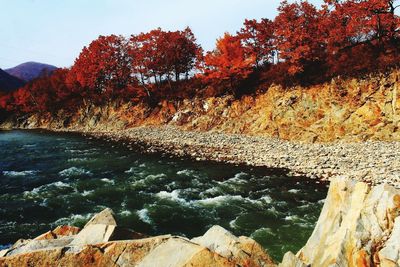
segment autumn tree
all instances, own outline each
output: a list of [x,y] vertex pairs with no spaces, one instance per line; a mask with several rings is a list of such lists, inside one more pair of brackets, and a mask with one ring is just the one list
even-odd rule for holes
[[164,31],[159,28],[149,32],[131,36],[129,46],[129,53],[131,57],[132,67],[133,73],[139,77],[139,80],[143,86],[151,82],[156,84],[160,84],[165,80],[170,81],[173,79],[178,82],[181,78],[182,73],[187,79],[190,73],[194,68],[202,52],[201,48],[196,42],[196,40],[190,28],[187,28],[183,31]]
[[84,47],[78,58],[75,61],[67,80],[69,84],[74,84],[76,81],[80,86],[82,93],[82,97],[91,101],[101,102],[105,100],[111,101],[116,99],[121,92],[132,81],[130,61],[128,55],[126,42],[124,37],[115,35],[101,36],[92,42],[88,47]]
[[254,56],[255,64],[257,68],[263,65],[273,63],[277,55],[274,42],[274,25],[272,21],[268,19],[261,19],[260,21],[254,20],[248,20],[246,19],[243,27],[237,34],[241,40],[246,53],[247,57]]
[[229,86],[231,91],[234,93],[235,88],[241,80],[245,79],[252,71],[255,63],[255,56],[246,54],[246,51],[241,42],[240,38],[233,36],[228,33],[225,33],[224,37],[217,40],[216,46],[215,50],[207,53],[204,58],[203,75],[203,79],[207,82],[212,82],[221,81],[227,83]]
[[316,64],[320,67],[324,60],[326,48],[324,39],[325,35],[323,31],[321,31],[320,26],[322,19],[322,13],[314,6],[306,1],[291,3],[283,1],[278,9],[279,13],[274,22],[276,44],[280,57],[289,64],[288,73],[292,75],[300,74],[306,72],[308,68],[313,68]]
[[[348,0],[344,1],[338,0],[325,0],[325,11],[328,15],[325,24],[328,34],[327,39],[329,67],[332,75],[339,74],[348,74],[368,71],[374,69],[384,68],[397,63],[399,52],[399,17],[395,12],[398,5],[395,0]],[[334,23],[335,27],[328,27]]]

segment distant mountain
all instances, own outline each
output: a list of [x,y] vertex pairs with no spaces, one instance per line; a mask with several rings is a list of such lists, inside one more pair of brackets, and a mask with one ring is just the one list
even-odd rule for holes
[[44,74],[49,73],[50,73],[56,69],[58,68],[56,66],[35,62],[27,62],[12,68],[6,69],[5,70],[8,74],[12,75],[26,82],[28,82]]
[[3,92],[9,92],[14,90],[24,85],[25,83],[24,81],[16,77],[9,74],[1,69],[0,70],[0,93]]

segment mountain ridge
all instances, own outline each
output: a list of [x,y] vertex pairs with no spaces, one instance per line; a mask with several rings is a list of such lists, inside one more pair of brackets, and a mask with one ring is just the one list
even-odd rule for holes
[[4,71],[11,75],[16,77],[24,81],[24,82],[28,82],[37,78],[46,73],[50,73],[56,69],[58,68],[58,67],[48,64],[37,62],[31,61],[27,61],[29,62],[22,63],[14,67],[6,69]]
[[0,93],[3,92],[7,93],[8,92],[12,91],[24,85],[26,83],[25,82],[17,77],[14,76],[1,69],[0,70]]

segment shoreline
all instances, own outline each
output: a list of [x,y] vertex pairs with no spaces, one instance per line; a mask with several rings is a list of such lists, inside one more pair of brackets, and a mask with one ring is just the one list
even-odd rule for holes
[[289,175],[306,177],[317,180],[328,181],[334,178],[345,176],[346,178],[364,182],[371,185],[387,183],[400,189],[400,142],[371,141],[348,143],[343,142],[327,143],[306,143],[287,141],[275,138],[216,132],[187,131],[171,126],[141,126],[124,130],[103,132],[97,131],[83,131],[79,129],[58,129],[36,128],[56,132],[74,132],[89,135],[95,138],[103,138],[121,143],[129,148],[139,145],[148,153],[160,152],[180,157],[188,157],[201,161],[212,161],[235,164],[243,164],[256,167],[263,167],[289,170]]

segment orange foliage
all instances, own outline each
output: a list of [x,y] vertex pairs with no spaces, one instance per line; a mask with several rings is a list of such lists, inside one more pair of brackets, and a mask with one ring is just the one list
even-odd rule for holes
[[227,82],[229,85],[232,91],[239,81],[246,78],[252,71],[255,61],[255,56],[246,54],[240,39],[227,33],[222,38],[218,40],[214,51],[210,52],[204,57],[203,75],[205,82],[213,82],[218,81]]

